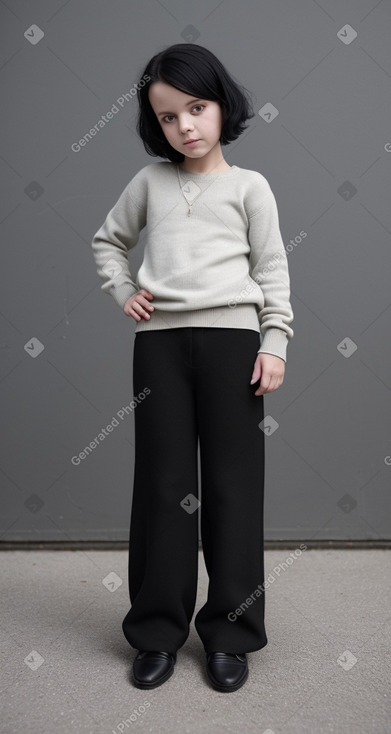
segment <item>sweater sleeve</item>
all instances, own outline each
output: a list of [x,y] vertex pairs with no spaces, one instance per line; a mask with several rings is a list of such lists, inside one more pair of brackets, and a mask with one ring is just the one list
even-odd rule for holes
[[268,183],[263,196],[263,205],[249,216],[248,237],[251,249],[249,261],[250,267],[250,276],[261,288],[264,298],[264,304],[258,315],[262,337],[262,342],[258,353],[268,353],[280,357],[286,362],[287,342],[293,337],[294,332],[290,325],[294,317],[290,302],[290,282],[287,258],[279,226],[279,218],[276,200]]
[[103,224],[93,237],[92,248],[98,275],[104,281],[101,287],[102,291],[112,296],[117,304],[122,310],[127,300],[139,290],[137,283],[133,280],[129,267],[128,256],[128,251],[137,244],[141,229],[146,225],[146,204],[138,199],[137,203],[133,184],[134,178],[125,188],[114,206],[109,212]]

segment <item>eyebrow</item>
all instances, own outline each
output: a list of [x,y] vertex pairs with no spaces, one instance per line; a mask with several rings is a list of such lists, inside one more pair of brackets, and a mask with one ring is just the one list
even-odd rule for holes
[[[185,105],[186,107],[194,103],[195,102],[204,101],[200,99],[192,99]],[[169,111],[165,111],[167,112],[160,112],[159,111],[158,116],[164,115],[168,115],[175,114]]]

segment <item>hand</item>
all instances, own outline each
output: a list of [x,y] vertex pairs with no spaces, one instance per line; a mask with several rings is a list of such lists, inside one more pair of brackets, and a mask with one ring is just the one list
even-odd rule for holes
[[263,395],[265,393],[269,393],[277,389],[283,382],[285,370],[285,361],[278,356],[266,353],[259,353],[255,361],[252,377],[250,384],[252,384],[261,378],[260,384],[255,393],[253,393],[257,396]]
[[153,299],[154,297],[150,292],[144,289],[142,289],[128,299],[124,305],[123,309],[125,314],[134,318],[134,320],[139,321],[143,318],[146,319],[150,319],[150,313],[147,311],[153,311],[154,308],[147,299]]

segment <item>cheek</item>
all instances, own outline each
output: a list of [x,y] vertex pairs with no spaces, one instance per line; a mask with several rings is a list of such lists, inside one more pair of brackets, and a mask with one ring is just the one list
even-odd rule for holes
[[167,125],[163,131],[164,134],[166,139],[170,144],[174,146],[174,147],[179,145],[180,139],[180,134],[177,128],[176,127]]
[[167,126],[161,126],[161,131],[165,138],[168,140],[170,139],[170,134],[169,127]]
[[205,119],[205,123],[204,127],[211,135],[218,134],[221,127],[221,120],[219,116],[220,115],[214,115]]

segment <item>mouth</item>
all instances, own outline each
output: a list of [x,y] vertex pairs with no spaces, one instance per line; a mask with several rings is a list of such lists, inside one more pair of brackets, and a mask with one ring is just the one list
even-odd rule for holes
[[192,139],[190,140],[189,140],[185,142],[184,141],[184,145],[192,145],[200,141],[198,140],[200,139]]

